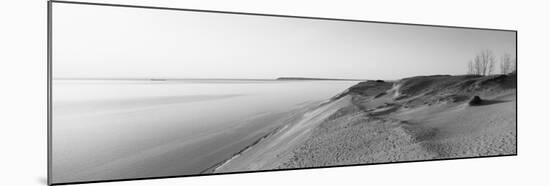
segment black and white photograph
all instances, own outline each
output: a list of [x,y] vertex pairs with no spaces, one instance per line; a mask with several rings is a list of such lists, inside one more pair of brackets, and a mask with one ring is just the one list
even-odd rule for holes
[[52,186],[69,185],[104,186],[349,186],[464,186],[487,185],[503,186],[548,185],[546,170],[550,167],[548,95],[547,77],[550,73],[547,50],[550,37],[548,2],[536,1],[463,0],[459,1],[417,0],[388,0],[384,1],[352,0],[45,0],[25,1],[7,0],[0,7],[0,86],[0,186]]
[[95,5],[74,3],[52,2],[50,9],[51,101],[49,179],[52,184],[246,172],[313,168],[517,155],[517,32],[513,30],[485,29],[310,18],[218,12]]

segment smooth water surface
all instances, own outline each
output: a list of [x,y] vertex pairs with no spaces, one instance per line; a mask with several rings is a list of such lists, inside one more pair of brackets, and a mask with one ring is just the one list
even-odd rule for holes
[[358,82],[354,81],[288,81],[266,80],[173,80],[161,81],[139,80],[53,80],[53,121],[52,125],[53,175],[53,183],[113,179],[119,179],[197,174],[228,158],[274,128],[288,112],[305,105],[326,100]]

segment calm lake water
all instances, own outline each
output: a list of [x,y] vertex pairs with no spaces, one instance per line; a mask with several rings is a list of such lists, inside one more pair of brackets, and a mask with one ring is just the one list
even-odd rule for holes
[[53,122],[52,127],[53,165],[53,182],[67,182],[109,179],[118,179],[198,174],[202,171],[228,158],[270,131],[280,124],[280,119],[294,109],[313,103],[326,100],[358,82],[354,81],[311,81],[239,80],[191,80],[157,81],[133,80],[53,80]]

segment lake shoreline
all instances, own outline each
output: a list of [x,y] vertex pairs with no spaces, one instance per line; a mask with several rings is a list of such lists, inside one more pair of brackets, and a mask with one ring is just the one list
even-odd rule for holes
[[[294,113],[335,94],[354,84],[356,82],[338,81],[224,81],[213,80],[196,82],[172,81],[146,81],[81,80],[53,80],[56,87],[53,91],[53,132],[55,136],[52,143],[55,175],[54,179],[63,182],[142,177],[152,176],[189,175],[201,174],[240,153],[252,144],[261,143],[260,139],[294,117]],[[97,150],[89,151],[87,147],[93,146]]]

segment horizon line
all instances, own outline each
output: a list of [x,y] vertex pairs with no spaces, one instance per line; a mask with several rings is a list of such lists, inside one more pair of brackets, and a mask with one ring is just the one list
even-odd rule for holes
[[282,77],[268,78],[171,78],[153,77],[149,78],[145,77],[54,77],[53,80],[288,80],[293,79],[316,80],[370,80],[366,78],[333,78],[329,77],[325,78],[315,77],[309,77],[287,76],[280,76]]

